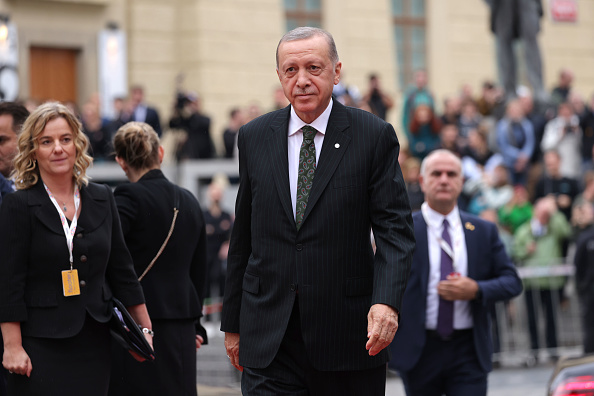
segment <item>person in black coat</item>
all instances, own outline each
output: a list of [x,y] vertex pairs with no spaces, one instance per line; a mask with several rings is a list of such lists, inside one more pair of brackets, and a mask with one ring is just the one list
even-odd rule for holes
[[[206,286],[206,237],[203,213],[197,200],[190,192],[177,186],[166,179],[160,169],[164,151],[154,130],[146,123],[130,122],[119,129],[114,138],[116,159],[131,182],[117,187],[114,194],[121,219],[125,240],[133,258],[135,270],[138,276],[148,271],[141,281],[155,333],[160,335],[155,339],[155,363],[148,365],[138,365],[125,354],[118,350],[114,350],[110,395],[196,395],[196,351],[206,339],[206,333],[199,323]],[[157,256],[153,268],[148,268],[150,263]],[[174,208],[179,211],[176,218]],[[165,242],[164,250],[158,254]]]
[[114,198],[109,187],[87,182],[86,170],[93,160],[87,153],[88,141],[76,116],[63,105],[56,102],[49,102],[37,108],[25,122],[18,143],[19,152],[15,160],[16,192],[5,197],[0,212],[0,249],[3,255],[0,267],[0,319],[4,346],[3,365],[9,372],[7,387],[10,395],[51,395],[80,393],[106,396],[109,382],[111,337],[108,323],[111,318],[112,295],[121,300],[136,321],[144,328],[147,340],[152,345],[151,324],[145,304],[142,289],[133,271],[132,260],[124,242]]
[[206,159],[215,157],[216,153],[210,133],[211,119],[201,113],[201,99],[196,94],[192,93],[187,95],[184,107],[177,107],[174,112],[169,124],[170,128],[182,129],[186,132],[187,138],[179,148],[177,154],[178,160],[193,159]]

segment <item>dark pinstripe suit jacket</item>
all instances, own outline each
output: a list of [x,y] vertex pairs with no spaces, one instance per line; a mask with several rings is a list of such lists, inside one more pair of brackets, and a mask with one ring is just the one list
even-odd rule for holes
[[[371,358],[365,349],[367,330],[367,314],[372,304],[383,303],[399,309],[409,273],[414,244],[410,207],[398,162],[399,144],[392,126],[367,112],[346,107],[335,101],[332,110],[302,226],[297,232],[292,208],[288,175],[288,126],[290,107],[267,114],[246,125],[239,131],[238,144],[240,155],[240,184],[236,207],[236,219],[231,240],[221,331],[240,333],[240,364],[252,368],[267,367],[275,356],[285,332],[298,290],[303,338],[312,364],[319,370],[356,370],[374,367],[387,362],[389,352],[385,351]],[[370,228],[374,231],[378,252],[374,255],[370,242]]]

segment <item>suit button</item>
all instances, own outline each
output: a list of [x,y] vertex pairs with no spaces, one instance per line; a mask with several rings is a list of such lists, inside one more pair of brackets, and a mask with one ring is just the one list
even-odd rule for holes
[[303,247],[303,245],[301,244],[297,244],[296,246],[296,250],[298,251],[302,251]]
[[86,255],[82,255],[80,258],[80,261],[83,263],[87,262],[87,257]]
[[76,238],[82,238],[83,236],[83,234],[79,232],[79,233],[76,234]]
[[81,287],[83,287],[83,289],[86,285],[86,281],[82,280],[79,282],[80,286]]
[[291,284],[290,286],[290,290],[294,292],[295,291],[297,290],[297,286],[295,284]]

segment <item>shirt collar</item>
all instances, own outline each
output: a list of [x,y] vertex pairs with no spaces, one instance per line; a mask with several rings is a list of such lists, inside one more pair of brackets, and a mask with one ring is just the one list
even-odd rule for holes
[[451,228],[456,227],[461,223],[459,210],[457,204],[451,212],[444,216],[444,215],[434,210],[425,202],[422,205],[422,210],[425,220],[429,226],[435,229],[439,229],[442,227],[444,218],[447,219],[449,224]]
[[321,115],[311,123],[307,124],[302,120],[299,117],[296,113],[293,106],[291,105],[290,117],[288,131],[288,136],[291,136],[298,132],[303,126],[308,125],[313,127],[320,133],[325,134],[333,104],[332,97],[327,107]]

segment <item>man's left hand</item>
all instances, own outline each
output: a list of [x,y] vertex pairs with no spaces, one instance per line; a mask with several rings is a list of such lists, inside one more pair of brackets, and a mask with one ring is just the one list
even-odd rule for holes
[[448,275],[447,279],[439,282],[437,287],[438,295],[445,300],[451,301],[458,300],[470,300],[474,299],[478,290],[478,285],[476,281],[466,276],[454,275]]
[[199,349],[202,345],[204,342],[204,340],[202,336],[198,335],[196,335],[196,349]]
[[369,352],[369,356],[374,356],[389,345],[391,343],[398,328],[398,315],[395,309],[390,306],[383,304],[375,304],[370,309],[368,316],[368,336],[369,340],[366,344],[366,348]]

